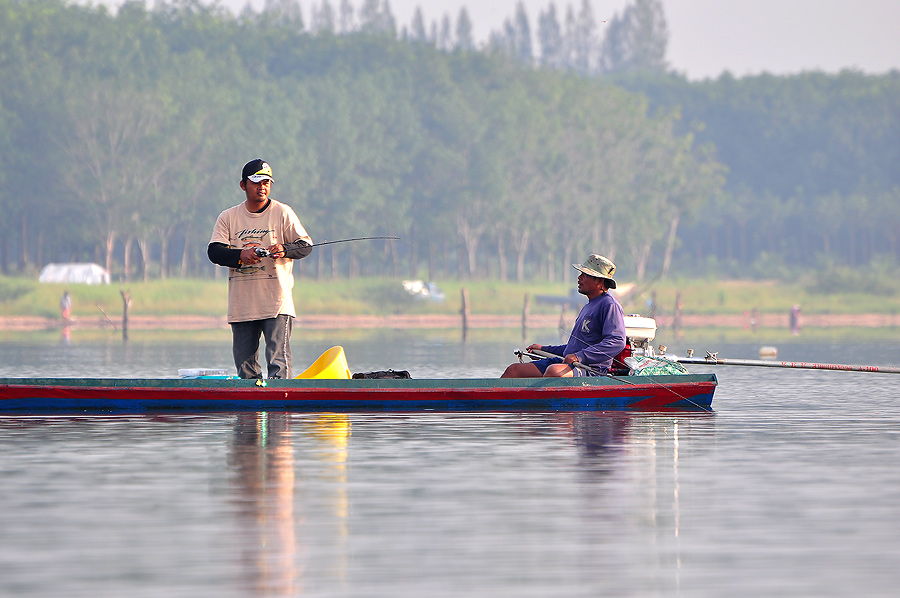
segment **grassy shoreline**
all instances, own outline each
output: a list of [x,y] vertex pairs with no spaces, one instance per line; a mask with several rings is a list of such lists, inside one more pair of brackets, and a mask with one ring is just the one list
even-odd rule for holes
[[[493,281],[437,281],[447,298],[441,303],[414,300],[405,293],[399,280],[382,278],[319,281],[298,279],[293,291],[298,313],[312,315],[460,314],[462,288],[468,292],[470,314],[521,315],[527,294],[532,314],[559,313],[559,306],[536,301],[538,295],[567,296],[575,285],[534,281],[522,283]],[[103,313],[120,316],[123,310],[122,291],[131,296],[130,314],[156,316],[194,315],[214,317],[226,314],[226,280],[175,279],[107,285],[42,284],[33,279],[0,277],[0,316],[60,317],[59,300],[65,289],[73,296],[73,317],[94,317]],[[801,305],[804,314],[900,314],[900,294],[878,295],[859,292],[811,293],[801,286],[771,281],[746,281],[674,280],[657,283],[643,293],[636,293],[622,302],[628,313],[648,313],[647,298],[655,291],[658,314],[672,314],[678,294],[681,298],[682,313],[704,315],[743,314],[755,309],[761,314],[786,314],[794,304]]]
[[[505,320],[502,325],[470,328],[469,340],[500,340],[521,344],[521,317],[527,294],[530,314],[544,323],[529,325],[528,339],[547,339],[560,335],[554,326],[560,315],[560,306],[537,301],[537,295],[568,296],[574,285],[533,281],[524,283],[489,281],[437,281],[447,298],[440,303],[413,300],[403,291],[400,279],[364,279],[319,281],[298,279],[293,293],[299,316],[298,338],[342,342],[384,334],[395,335],[411,334],[454,343],[460,339],[461,288],[467,290],[470,314]],[[656,344],[685,346],[674,338],[670,325],[676,297],[680,293],[684,317],[685,342],[694,346],[728,342],[775,344],[816,341],[843,342],[855,340],[897,342],[900,338],[898,325],[842,325],[848,315],[882,315],[895,322],[900,311],[900,297],[849,292],[811,294],[801,286],[769,281],[744,281],[675,280],[656,283],[651,289],[623,301],[627,313],[647,314],[647,297],[655,290],[659,328]],[[59,299],[65,289],[72,295],[75,327],[79,341],[121,341],[122,290],[131,296],[129,338],[139,343],[183,339],[188,343],[216,339],[226,343],[230,335],[224,321],[227,304],[226,280],[159,280],[102,286],[43,284],[33,279],[0,277],[0,342],[29,342],[58,339],[61,325]],[[363,316],[439,316],[427,325],[403,331],[388,325],[382,328],[366,328],[357,324]],[[806,324],[800,337],[792,336],[787,328],[787,314],[793,304],[801,305]],[[16,318],[35,318],[41,321],[25,330],[7,325]],[[343,320],[345,325],[324,328],[309,324],[309,320]],[[140,326],[140,319],[168,319],[176,325]],[[758,310],[760,325],[755,333],[747,324],[752,309]],[[183,326],[178,319],[192,317],[206,321],[207,325]],[[575,316],[574,308],[566,312],[569,321]],[[620,281],[620,288],[625,288],[628,281]]]

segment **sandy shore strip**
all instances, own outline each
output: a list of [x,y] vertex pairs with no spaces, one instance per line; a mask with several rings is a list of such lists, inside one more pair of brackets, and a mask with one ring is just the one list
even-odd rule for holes
[[[305,329],[452,329],[461,327],[461,316],[455,315],[301,315],[297,319],[295,326]],[[181,315],[177,316],[151,316],[131,315],[129,319],[129,329],[195,330],[228,329],[228,324],[224,316],[218,317]],[[900,327],[900,314],[811,314],[802,316],[801,325],[808,328],[853,327],[866,328]],[[684,328],[749,328],[748,317],[741,315],[682,315],[681,324]],[[29,316],[0,316],[0,330],[21,331],[63,328],[67,323],[61,319]],[[487,315],[471,314],[467,319],[471,329],[491,328],[521,328],[522,315]],[[528,317],[527,324],[529,328],[551,328],[571,326],[576,314],[569,314],[563,319],[558,315],[536,314]],[[122,327],[121,317],[110,315],[109,319],[102,317],[74,317],[67,325],[78,328]],[[759,328],[788,328],[789,315],[763,314],[758,319]],[[672,327],[672,317],[664,315],[656,317],[659,328]]]

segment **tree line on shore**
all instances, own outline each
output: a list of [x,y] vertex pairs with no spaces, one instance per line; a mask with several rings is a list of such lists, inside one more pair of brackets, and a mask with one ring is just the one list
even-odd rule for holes
[[[300,263],[300,276],[337,277],[369,275],[562,280],[587,252],[602,251],[638,280],[668,274],[790,275],[791,269],[829,262],[841,267],[883,265],[898,254],[900,76],[850,73],[690,81],[665,69],[665,20],[657,0],[636,0],[601,40],[584,22],[593,13],[587,0],[560,25],[552,2],[541,15],[537,48],[530,47],[530,25],[523,9],[480,49],[466,35],[467,14],[461,13],[451,37],[449,24],[425,28],[419,10],[409,28],[392,26],[387,5],[366,0],[356,13],[346,0],[334,11],[326,0],[314,6],[308,27],[292,1],[267,2],[263,12],[235,15],[190,0],[159,4],[125,3],[115,12],[50,0],[0,0],[0,141],[6,165],[0,173],[0,203],[6,224],[0,257],[4,274],[31,272],[51,261],[99,261],[120,277],[212,276],[217,271],[205,258],[206,243],[217,212],[240,201],[239,168],[259,156],[271,161],[276,181],[272,195],[294,207],[315,241],[374,235],[400,235],[401,242],[331,244]],[[636,35],[636,22],[652,23],[652,35]],[[578,34],[591,42],[578,51]]]

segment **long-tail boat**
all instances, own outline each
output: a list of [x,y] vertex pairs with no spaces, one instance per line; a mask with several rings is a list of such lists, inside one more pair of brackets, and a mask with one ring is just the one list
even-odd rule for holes
[[[228,376],[225,370],[181,370],[179,378],[128,379],[92,378],[0,378],[0,414],[140,413],[266,411],[311,412],[388,411],[578,411],[586,410],[710,411],[717,380],[714,374],[627,375],[627,370],[618,375],[523,379],[424,379],[352,376],[343,349],[338,346],[328,350],[294,380],[245,380]],[[646,350],[657,332],[653,319],[627,316],[626,329],[630,349]]]

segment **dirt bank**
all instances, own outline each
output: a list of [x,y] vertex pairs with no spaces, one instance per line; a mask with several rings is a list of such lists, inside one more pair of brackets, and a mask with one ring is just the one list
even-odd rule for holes
[[[297,318],[296,326],[309,329],[450,329],[461,327],[461,317],[456,315],[402,315],[380,316],[352,315],[304,315]],[[134,315],[129,318],[129,329],[195,330],[228,329],[225,317],[189,316],[146,316]],[[837,314],[811,314],[802,316],[801,323],[804,328],[854,327],[865,328],[900,327],[900,315],[874,314],[845,315]],[[682,323],[683,328],[748,328],[749,324],[747,317],[742,315],[683,315]],[[0,320],[0,330],[22,331],[61,328],[67,324],[59,318],[47,318],[24,316],[2,316]],[[522,326],[521,315],[473,315],[468,320],[470,328],[518,328]],[[560,315],[531,315],[528,319],[528,328],[551,328],[571,326],[575,314],[570,314],[561,322]],[[108,319],[101,317],[73,318],[68,325],[79,328],[121,328],[121,318],[112,317]],[[759,317],[758,325],[762,328],[788,328],[788,315],[764,314]],[[658,316],[657,320],[659,327],[669,327],[673,324],[671,316]]]

